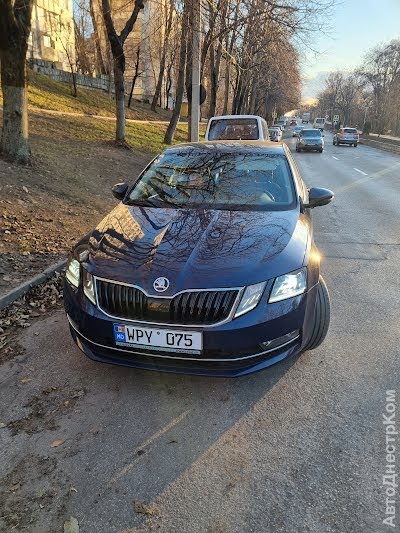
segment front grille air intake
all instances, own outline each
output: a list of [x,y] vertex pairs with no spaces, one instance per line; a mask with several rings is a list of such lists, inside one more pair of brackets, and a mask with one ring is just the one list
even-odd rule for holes
[[200,325],[208,325],[218,323],[228,318],[238,295],[238,289],[191,291],[185,291],[172,298],[160,298],[148,296],[138,288],[96,279],[97,295],[99,307],[108,314],[115,317],[157,323],[187,325],[193,324]]

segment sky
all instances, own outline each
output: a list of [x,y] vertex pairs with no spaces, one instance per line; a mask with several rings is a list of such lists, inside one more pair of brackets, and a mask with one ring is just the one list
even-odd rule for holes
[[302,75],[308,80],[304,82],[303,93],[304,98],[315,96],[317,92],[323,88],[323,81],[328,71],[351,69],[360,65],[366,52],[378,44],[387,42],[396,38],[400,39],[400,0],[341,0],[334,9],[332,15],[327,22],[329,26],[328,35],[320,34],[315,36],[313,47],[320,52],[316,58],[312,52],[307,54],[307,58],[302,64]]

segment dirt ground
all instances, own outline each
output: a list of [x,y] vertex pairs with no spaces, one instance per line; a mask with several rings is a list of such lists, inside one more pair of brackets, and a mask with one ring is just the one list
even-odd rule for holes
[[31,130],[31,145],[34,156],[32,166],[28,167],[10,164],[0,159],[0,296],[65,256],[71,245],[98,223],[105,214],[116,203],[109,188],[117,182],[131,180],[151,158],[151,154],[145,154],[116,147],[110,142],[99,140],[81,141],[68,134],[57,140],[57,132],[64,124],[57,118],[43,118],[35,117]]

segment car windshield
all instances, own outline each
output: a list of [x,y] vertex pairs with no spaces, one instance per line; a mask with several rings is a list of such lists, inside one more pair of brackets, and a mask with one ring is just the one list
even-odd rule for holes
[[201,149],[185,148],[170,150],[160,154],[144,172],[131,192],[127,203],[155,207],[188,208],[203,208],[223,210],[254,211],[285,210],[294,208],[296,204],[292,177],[286,156],[282,154],[272,154],[263,149],[242,150],[236,146],[231,150]]
[[320,130],[314,129],[311,129],[307,130],[302,130],[301,135],[304,137],[321,137],[321,133]]
[[208,140],[259,140],[259,132],[257,118],[231,118],[229,119],[216,119],[211,121],[208,136]]

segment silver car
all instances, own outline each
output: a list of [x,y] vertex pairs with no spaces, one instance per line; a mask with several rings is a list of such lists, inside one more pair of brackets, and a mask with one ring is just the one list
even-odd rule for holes
[[300,133],[297,139],[296,144],[296,152],[305,151],[309,151],[314,150],[322,153],[324,148],[324,141],[322,132],[318,129],[303,129]]

